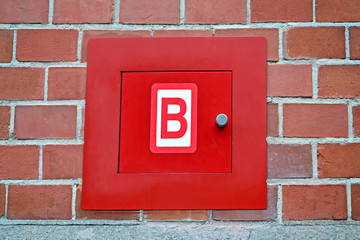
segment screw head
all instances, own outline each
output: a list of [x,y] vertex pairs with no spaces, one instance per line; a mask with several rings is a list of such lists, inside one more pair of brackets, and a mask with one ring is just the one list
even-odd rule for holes
[[226,126],[228,121],[228,117],[224,114],[219,114],[216,118],[216,125],[220,128],[224,128]]

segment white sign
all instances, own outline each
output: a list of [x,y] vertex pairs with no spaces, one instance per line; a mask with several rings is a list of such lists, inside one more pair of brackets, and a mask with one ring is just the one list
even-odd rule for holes
[[197,86],[194,84],[166,83],[168,84],[154,84],[152,88],[151,103],[151,130],[150,148],[152,152],[156,153],[193,152],[196,150],[197,110]]

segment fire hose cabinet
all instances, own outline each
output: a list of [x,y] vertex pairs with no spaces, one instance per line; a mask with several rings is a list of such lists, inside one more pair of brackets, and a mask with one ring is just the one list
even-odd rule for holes
[[266,39],[259,37],[220,37],[218,38],[102,38],[89,40],[88,50],[83,177],[82,208],[87,209],[266,209]]

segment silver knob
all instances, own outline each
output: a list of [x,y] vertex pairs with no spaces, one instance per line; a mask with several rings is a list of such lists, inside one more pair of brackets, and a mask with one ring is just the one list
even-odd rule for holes
[[224,114],[219,114],[216,118],[216,124],[219,128],[223,128],[227,125],[228,119],[226,115]]

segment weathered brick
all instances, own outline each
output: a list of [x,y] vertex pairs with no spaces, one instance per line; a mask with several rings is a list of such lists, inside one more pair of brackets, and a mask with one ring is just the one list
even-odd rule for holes
[[0,100],[34,100],[43,99],[44,93],[44,76],[45,72],[43,68],[0,68]]
[[269,179],[276,178],[308,178],[312,176],[312,150],[310,144],[299,145],[277,144],[269,144],[267,147],[267,175]]
[[313,13],[312,0],[255,0],[251,0],[251,21],[254,22],[309,22],[313,20]]
[[83,150],[83,145],[47,145],[43,147],[43,179],[68,179],[81,178],[82,174]]
[[312,65],[302,65],[280,64],[268,64],[267,67],[267,96],[289,96],[298,97],[296,96],[308,97],[312,96]]
[[49,0],[0,0],[0,23],[47,23],[48,21]]
[[356,137],[360,137],[360,105],[353,107],[352,111],[353,117],[353,126],[354,134]]
[[356,220],[360,220],[360,184],[355,184],[351,185],[351,197],[352,215],[352,219]]
[[175,24],[179,23],[180,19],[180,5],[179,0],[122,0],[120,6],[120,22],[123,23],[151,24]]
[[81,207],[81,201],[82,187],[80,184],[78,187],[77,185],[76,196],[76,218],[79,219],[101,219],[122,220],[138,220],[140,216],[139,211],[131,210],[83,210]]
[[0,146],[0,166],[1,164],[0,173],[0,179],[37,179],[39,174],[38,172],[39,166],[39,147],[37,146],[20,145],[16,146],[7,145],[5,146]]
[[54,0],[54,10],[53,23],[57,24],[60,23],[109,23],[112,21],[113,13],[113,6],[114,0],[99,0],[95,1],[91,0]]
[[346,189],[345,185],[300,185],[298,186],[283,186],[282,190],[283,194],[283,220],[293,220],[297,219],[301,220],[306,219],[347,219],[347,210]]
[[279,122],[278,117],[278,104],[270,103],[268,103],[267,106],[267,136],[278,136],[278,126]]
[[134,30],[136,31],[128,30],[85,30],[83,33],[83,37],[81,49],[81,61],[86,63],[87,59],[87,52],[88,40],[91,38],[104,38],[125,37],[151,37],[151,32],[148,30]]
[[154,37],[212,37],[212,30],[155,30],[154,33]]
[[320,144],[318,147],[318,176],[321,178],[343,178],[360,177],[360,163],[359,159],[360,153],[360,143],[340,144],[332,144]]
[[208,219],[208,210],[146,210],[144,213],[145,219],[152,220],[200,220],[204,221]]
[[[2,63],[7,62],[11,62],[12,58],[13,44],[13,34],[14,34],[12,30],[0,30],[0,62]],[[1,17],[1,12],[0,15]]]
[[284,136],[289,137],[348,137],[348,129],[347,106],[346,104],[283,104],[283,126]]
[[51,138],[76,138],[76,128],[77,110],[76,106],[58,106],[52,105],[50,106],[17,106],[15,109],[15,134],[17,139]]
[[344,27],[294,27],[296,28],[291,28],[285,32],[284,43],[285,41],[284,57],[289,58],[345,58],[345,31]]
[[352,27],[350,29],[349,27],[349,32],[350,50],[350,59],[360,59],[360,27]]
[[316,21],[319,22],[355,22],[360,21],[360,1],[358,0],[316,0]]
[[48,100],[57,100],[78,99],[85,99],[86,85],[86,68],[68,67],[50,68],[49,67],[48,86]]
[[6,196],[6,192],[5,185],[1,184],[0,187],[0,217],[4,216],[5,212],[5,208]]
[[77,61],[77,51],[78,31],[71,29],[23,29],[18,31],[17,38],[17,45],[16,56],[19,61]]
[[360,75],[360,65],[340,65],[336,66],[332,65],[325,65],[319,67],[318,74],[318,85],[319,89],[318,93],[319,97],[328,98],[349,98],[360,97],[360,81],[359,83]]
[[10,116],[10,107],[6,106],[0,106],[0,140],[7,139],[8,139],[9,135]]
[[277,216],[277,194],[278,190],[277,186],[269,186],[267,190],[267,209],[263,210],[214,210],[213,213],[213,218],[216,220],[230,220],[251,221],[261,221],[276,220]]
[[279,59],[278,53],[279,49],[278,50],[279,42],[279,34],[278,29],[268,28],[266,29],[216,29],[215,32],[215,36],[228,37],[265,37],[267,41],[267,60],[274,61],[278,61]]
[[11,219],[71,219],[72,213],[71,207],[72,197],[72,187],[69,185],[9,185],[8,194],[8,218]]
[[185,23],[215,24],[246,23],[246,0],[229,0],[225,1],[219,0],[185,0]]

